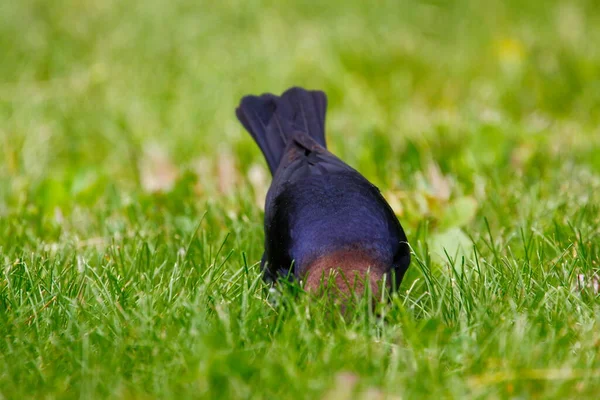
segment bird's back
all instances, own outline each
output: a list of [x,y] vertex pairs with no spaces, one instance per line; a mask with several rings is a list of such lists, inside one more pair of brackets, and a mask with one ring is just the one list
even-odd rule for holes
[[393,221],[395,217],[391,214],[375,188],[363,178],[352,171],[317,175],[310,175],[296,182],[290,182],[275,201],[281,204],[286,204],[286,217],[290,232],[290,256],[296,263],[296,272],[301,275],[306,272],[304,268],[317,258],[329,252],[345,248],[359,247],[368,252],[385,264],[391,264],[394,254],[400,240],[400,233]]

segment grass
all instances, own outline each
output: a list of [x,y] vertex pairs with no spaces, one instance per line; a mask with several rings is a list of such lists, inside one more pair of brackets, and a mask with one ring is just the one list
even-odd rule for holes
[[[419,2],[301,1],[292,4],[270,1],[152,1],[24,0],[0,5],[0,398],[329,398],[595,398],[600,388],[600,299],[597,288],[600,253],[600,70],[600,12],[594,1],[423,1]],[[324,89],[329,95],[328,142],[332,150],[379,186],[401,218],[414,252],[413,262],[399,292],[372,313],[365,307],[344,320],[324,303],[312,300],[293,287],[274,292],[261,281],[257,264],[262,252],[262,197],[269,181],[260,152],[235,120],[233,110],[241,95],[266,91],[280,92],[292,84]]]

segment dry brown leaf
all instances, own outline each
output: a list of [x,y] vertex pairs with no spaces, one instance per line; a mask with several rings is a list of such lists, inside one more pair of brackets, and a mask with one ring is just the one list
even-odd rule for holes
[[431,187],[433,196],[438,199],[444,201],[448,201],[451,194],[451,190],[450,179],[442,174],[438,164],[434,162],[430,162],[427,169],[427,178]]
[[212,176],[212,165],[210,159],[204,157],[200,157],[191,162],[191,168],[197,177],[197,181],[194,187],[195,192],[199,195],[205,193],[206,187],[207,177]]
[[352,399],[367,400],[378,400],[389,399],[398,400],[402,397],[389,395],[380,389],[375,387],[369,387],[363,390],[358,390],[359,376],[351,372],[341,372],[335,375],[333,387],[325,393],[322,400],[348,400]]
[[220,193],[225,194],[231,194],[235,189],[236,185],[238,181],[238,171],[236,166],[235,159],[231,153],[227,151],[224,151],[219,154],[217,166],[218,182],[218,189]]
[[264,206],[265,199],[268,189],[268,174],[265,168],[261,165],[257,164],[253,164],[250,168],[247,175],[254,192],[254,196],[255,204],[263,209]]
[[384,192],[384,198],[385,198],[396,215],[400,217],[404,215],[404,208],[402,202],[403,194],[398,191],[390,191],[392,190]]
[[140,179],[142,187],[146,192],[165,192],[172,189],[179,174],[178,168],[174,165],[165,149],[156,143],[152,143],[145,146],[139,163]]
[[355,392],[356,384],[357,386],[359,378],[356,374],[349,372],[339,372],[335,377],[335,381],[333,387],[324,394],[323,400],[342,400],[353,399],[356,397]]

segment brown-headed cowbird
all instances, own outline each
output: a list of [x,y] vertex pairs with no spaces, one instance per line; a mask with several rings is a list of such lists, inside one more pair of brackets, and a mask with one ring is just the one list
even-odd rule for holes
[[244,97],[236,111],[237,118],[259,146],[266,160],[273,177],[266,199],[264,228],[265,232],[265,249],[261,264],[266,280],[272,281],[280,277],[291,276],[305,281],[307,291],[317,291],[323,283],[332,282],[342,294],[346,295],[363,290],[366,283],[377,295],[382,281],[392,288],[398,287],[410,263],[410,249],[404,232],[394,213],[378,189],[359,173],[327,150],[325,136],[326,95],[320,91],[310,91],[295,87],[278,96],[269,93]]

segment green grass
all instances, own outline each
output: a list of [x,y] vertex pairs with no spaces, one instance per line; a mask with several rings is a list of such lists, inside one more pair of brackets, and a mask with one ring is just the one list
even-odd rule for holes
[[[0,2],[0,398],[308,398],[596,398],[600,388],[600,298],[593,286],[600,260],[600,11],[595,1],[421,1],[337,1],[319,2],[151,0],[147,1],[23,0]],[[328,142],[333,151],[376,183],[393,204],[414,250],[413,262],[398,294],[378,305],[376,314],[365,307],[344,319],[328,306],[290,288],[270,292],[260,278],[258,264],[262,251],[262,197],[269,182],[260,152],[235,120],[233,109],[243,94],[282,90],[293,85],[324,89],[329,94]]]

